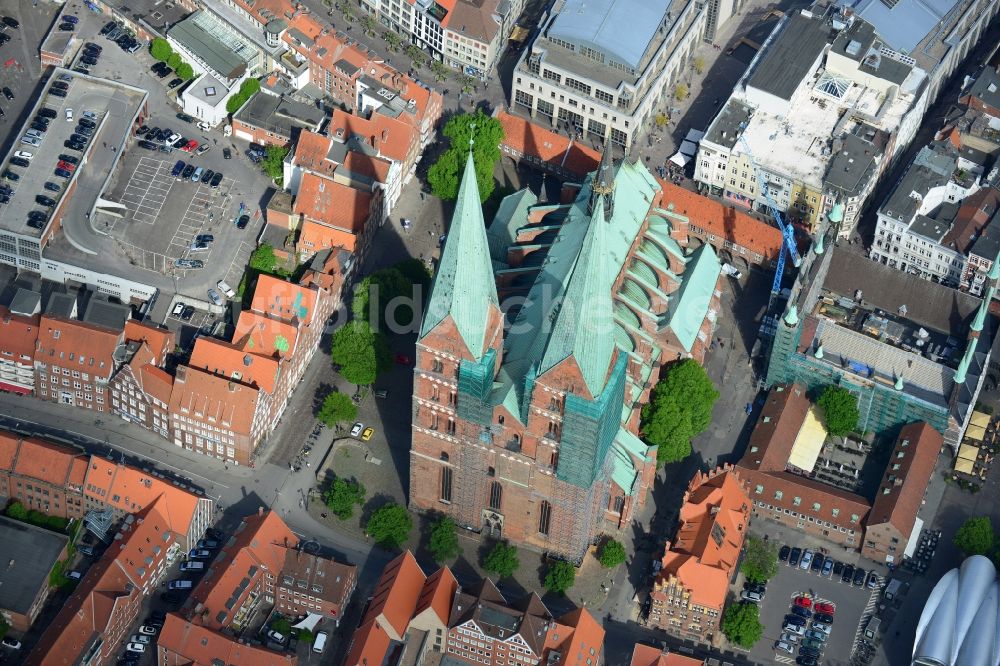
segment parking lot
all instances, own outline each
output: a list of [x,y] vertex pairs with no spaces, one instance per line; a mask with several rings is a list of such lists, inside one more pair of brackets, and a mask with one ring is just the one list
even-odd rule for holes
[[861,618],[875,607],[879,594],[879,588],[873,589],[842,582],[840,575],[823,576],[818,572],[790,566],[787,562],[780,562],[777,575],[768,582],[766,595],[760,605],[760,618],[765,628],[763,637],[751,651],[751,656],[760,663],[795,663],[795,656],[775,649],[775,644],[780,638],[783,632],[784,617],[790,613],[795,597],[808,595],[813,603],[830,603],[835,609],[833,626],[819,661],[824,664],[845,664],[849,662],[851,653],[862,629],[859,625]]

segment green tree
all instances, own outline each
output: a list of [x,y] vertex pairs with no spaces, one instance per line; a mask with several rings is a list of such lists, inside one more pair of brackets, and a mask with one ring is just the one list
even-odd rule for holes
[[231,97],[227,102],[227,112],[232,115],[237,111],[255,94],[260,91],[260,82],[256,79],[250,78],[244,80],[236,94]]
[[153,58],[161,62],[167,62],[170,57],[173,53],[173,50],[169,43],[164,38],[154,38],[150,44],[150,53]]
[[333,427],[339,423],[353,421],[357,415],[357,408],[349,396],[339,392],[330,392],[324,399],[317,414],[317,419],[328,427]]
[[738,603],[728,607],[723,615],[722,624],[722,630],[728,640],[746,649],[750,649],[763,636],[763,626],[760,621],[758,605],[750,603]]
[[657,446],[658,461],[670,463],[682,460],[691,453],[691,440],[706,429],[710,423],[713,406],[719,395],[704,369],[692,359],[686,359],[671,366],[664,377],[654,386],[649,403],[642,409],[641,431],[648,442]]
[[411,44],[406,47],[405,52],[407,56],[411,61],[414,68],[419,69],[426,65],[426,54],[421,48],[414,44]]
[[[353,317],[367,322],[375,327],[381,328],[388,324],[387,307],[394,298],[412,296],[412,283],[395,266],[374,272],[366,277],[355,288],[352,304]],[[406,305],[396,309],[393,314],[396,323],[406,326],[411,323],[413,315],[412,307]],[[374,304],[375,313],[371,312]],[[371,320],[374,313],[375,321]]]
[[432,73],[437,80],[443,82],[451,75],[452,71],[449,67],[442,62],[435,59],[430,60],[430,68]]
[[569,562],[561,560],[554,560],[549,565],[544,580],[544,586],[547,590],[559,594],[563,594],[575,583],[576,568]]
[[22,503],[14,501],[6,508],[6,515],[12,519],[24,522],[28,520],[28,511]]
[[666,114],[662,113],[658,113],[655,117],[654,121],[657,128],[662,128],[666,127],[669,123],[669,118]]
[[857,404],[857,398],[844,388],[830,385],[825,388],[816,403],[823,411],[826,428],[832,436],[843,436],[855,431],[860,416]]
[[366,490],[362,484],[356,481],[337,477],[323,495],[324,504],[341,520],[346,520],[352,517],[354,506],[361,506],[365,500]]
[[425,262],[417,258],[411,258],[399,262],[392,267],[396,269],[412,284],[418,284],[425,290],[431,286],[432,280],[432,276]]
[[263,273],[274,274],[277,267],[277,258],[271,245],[265,242],[258,246],[252,253],[249,260],[249,267],[253,270]]
[[382,33],[382,36],[387,45],[388,49],[393,52],[398,52],[402,46],[403,42],[402,38],[395,32],[391,30],[387,30]]
[[191,79],[195,76],[193,67],[189,64],[184,62],[177,67],[176,72],[177,76],[182,79],[186,81]]
[[618,566],[625,562],[627,558],[627,554],[625,546],[620,542],[614,539],[608,538],[601,544],[598,559],[602,567],[610,569]]
[[465,113],[456,115],[447,122],[442,133],[451,140],[450,148],[428,169],[428,181],[435,196],[445,200],[452,200],[456,198],[460,181],[467,159],[468,152],[471,146],[475,166],[481,201],[485,201],[492,193],[494,188],[493,170],[501,155],[500,146],[504,138],[504,131],[499,121],[478,110],[474,113]]
[[169,67],[175,70],[184,62],[181,57],[178,53],[174,52],[167,57],[166,63]]
[[388,549],[396,549],[406,542],[409,537],[413,524],[412,519],[405,507],[395,503],[391,503],[378,508],[372,515],[365,528],[366,532],[380,545]]
[[703,73],[705,66],[705,59],[699,56],[694,58],[692,62],[692,66],[695,71],[699,74]]
[[471,94],[475,92],[478,81],[475,77],[464,74],[461,76],[460,83],[462,92],[466,94]]
[[366,14],[360,20],[360,25],[365,35],[370,36],[374,36],[378,27],[376,20],[370,15]]
[[746,539],[744,558],[740,568],[747,580],[753,583],[763,583],[777,574],[778,568],[777,550],[775,546],[755,536],[750,536]]
[[430,524],[429,533],[428,549],[436,561],[441,562],[454,559],[460,552],[455,522],[449,517],[443,516]]
[[286,636],[290,635],[291,629],[291,625],[289,620],[283,617],[275,620],[271,623],[270,628]]
[[272,178],[279,188],[283,186],[283,163],[290,149],[288,146],[281,146],[269,145],[266,149],[266,153],[264,158],[261,162],[261,166],[263,170],[268,176]]
[[687,85],[683,83],[678,83],[675,87],[674,95],[677,100],[682,101],[688,97],[689,93],[689,89]]
[[298,631],[297,639],[300,643],[307,644],[311,644],[314,639],[314,634],[308,629],[304,628],[299,630]]
[[382,334],[375,331],[365,322],[355,320],[341,327],[333,336],[331,354],[332,361],[340,366],[340,374],[351,383],[359,385],[371,385],[379,375],[391,366],[392,359],[388,344]]
[[519,567],[519,560],[516,547],[505,542],[498,542],[488,553],[482,563],[483,568],[487,571],[495,574],[500,578],[505,578],[511,576]]
[[969,517],[962,525],[956,533],[953,542],[966,556],[977,555],[988,555],[993,549],[995,536],[989,516]]

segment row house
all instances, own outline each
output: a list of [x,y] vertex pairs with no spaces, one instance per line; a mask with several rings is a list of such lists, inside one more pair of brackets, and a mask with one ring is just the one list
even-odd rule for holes
[[679,515],[680,522],[674,542],[668,542],[650,596],[651,603],[649,617],[651,623],[666,632],[702,643],[711,643],[719,630],[730,581],[734,576],[749,524],[750,504],[743,481],[735,470],[728,466],[706,473],[698,472],[689,484]]
[[22,504],[28,509],[67,519],[81,519],[88,508],[84,502],[83,491],[89,458],[76,449],[34,438],[26,438],[14,433],[0,430],[0,494]]
[[85,322],[66,318],[44,315],[40,319],[36,351],[34,359],[35,371],[36,397],[59,404],[82,407],[100,412],[108,411],[108,386],[117,366],[116,354],[123,339],[123,331]]
[[296,245],[300,260],[304,260],[321,251],[339,248],[361,256],[366,254],[375,230],[381,196],[380,190],[372,194],[339,183],[331,178],[306,172],[301,178],[299,192],[294,201],[293,214],[299,217],[299,233]]
[[285,560],[277,586],[275,608],[283,614],[296,617],[308,614],[320,615],[338,625],[356,587],[356,567],[340,563],[297,549],[285,548]]
[[170,397],[173,386],[173,376],[164,370],[168,355],[173,352],[176,343],[174,333],[166,329],[149,326],[130,320],[125,327],[124,336],[126,341],[122,365],[110,381],[111,411],[124,420],[141,425],[165,438],[169,438],[169,409]]
[[387,565],[357,629],[352,636],[344,666],[387,663],[395,646],[401,646],[403,653],[422,651],[425,657],[457,664],[500,666],[507,664],[519,666],[598,666],[602,660],[604,630],[586,609],[578,609],[558,618],[554,617],[534,592],[512,602],[508,601],[488,578],[467,589],[461,588],[449,567],[444,567],[427,576],[407,550]]
[[127,517],[114,537],[114,547],[106,549],[101,559],[91,566],[28,655],[25,663],[31,666],[44,666],[50,664],[87,664],[101,666],[113,663],[144,609],[145,598],[158,591],[169,561],[179,548],[177,540],[168,527],[168,498],[162,497],[141,512]]
[[0,390],[23,395],[32,395],[35,389],[35,373],[34,362],[35,348],[39,328],[40,318],[39,314],[27,315],[14,313],[7,308],[0,306]]

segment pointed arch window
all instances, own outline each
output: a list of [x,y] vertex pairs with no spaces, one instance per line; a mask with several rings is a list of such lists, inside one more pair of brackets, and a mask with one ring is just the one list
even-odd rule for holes
[[503,492],[501,484],[497,481],[493,481],[490,485],[489,498],[489,509],[497,511],[501,510]]
[[551,504],[547,501],[542,501],[540,508],[538,530],[543,535],[549,536],[551,516]]

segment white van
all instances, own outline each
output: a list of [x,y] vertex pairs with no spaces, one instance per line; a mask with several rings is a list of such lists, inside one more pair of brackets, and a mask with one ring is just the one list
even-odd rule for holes
[[316,636],[313,644],[312,649],[314,653],[321,653],[324,651],[328,636],[327,632],[319,632]]
[[193,586],[193,581],[186,579],[180,579],[178,580],[170,581],[168,585],[168,589],[173,590],[191,589]]
[[188,561],[181,563],[180,570],[185,572],[190,571],[204,571],[205,567],[205,563],[200,561]]

